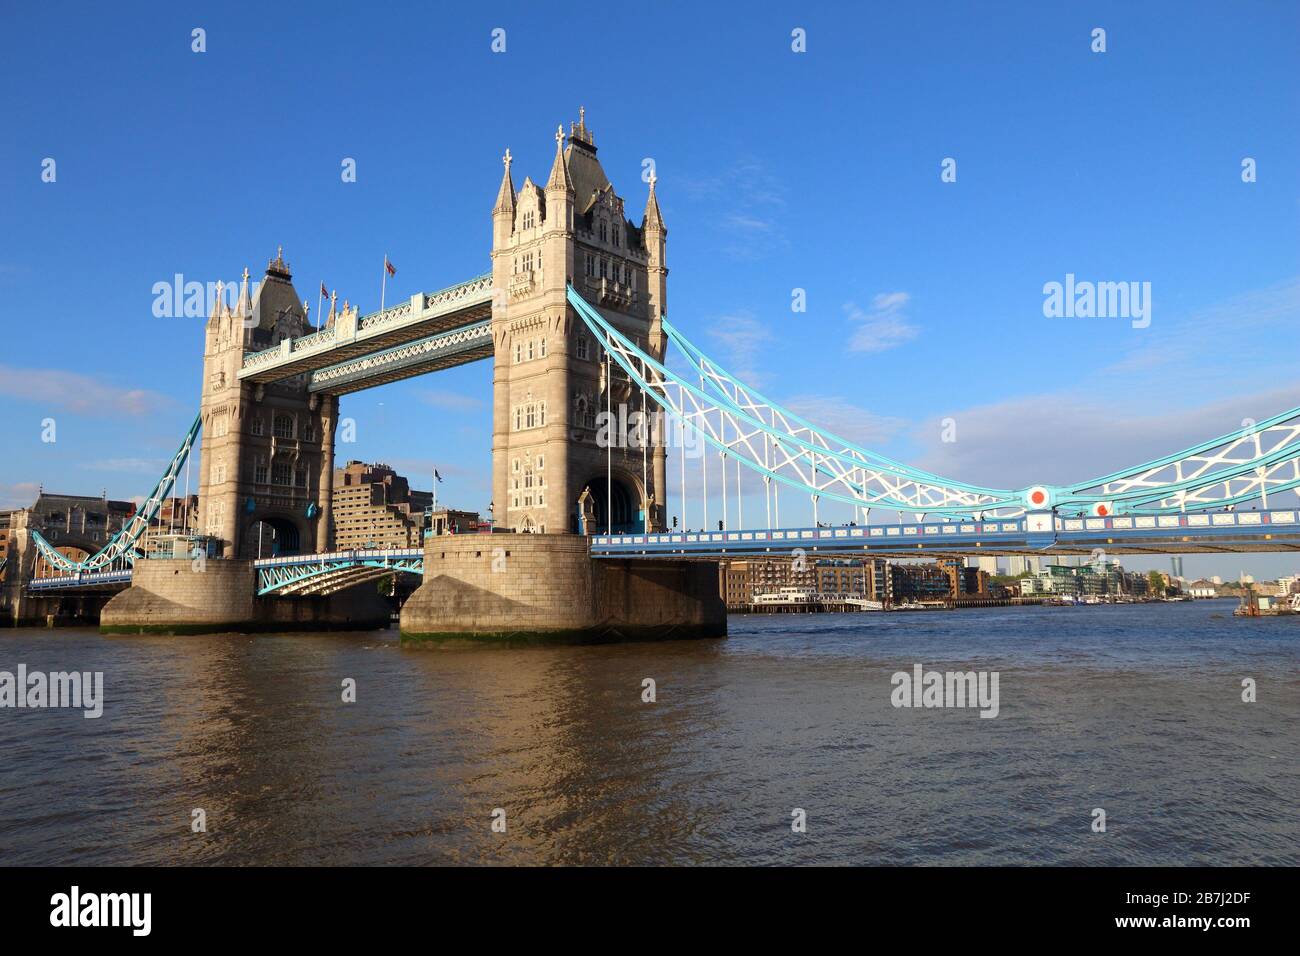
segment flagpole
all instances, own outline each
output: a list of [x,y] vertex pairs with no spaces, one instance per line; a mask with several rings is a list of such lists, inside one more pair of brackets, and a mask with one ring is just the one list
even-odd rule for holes
[[386,279],[388,272],[388,260],[385,252],[383,274],[381,281],[381,299],[380,312],[382,312],[384,308],[386,285]]
[[320,291],[318,299],[318,310],[315,328],[319,329],[322,321],[323,309],[324,285],[322,281],[320,287]]

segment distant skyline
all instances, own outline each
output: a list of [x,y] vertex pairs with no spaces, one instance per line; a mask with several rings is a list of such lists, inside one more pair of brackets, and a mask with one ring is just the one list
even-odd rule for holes
[[[305,3],[204,10],[145,4],[137,14],[57,3],[10,8],[0,48],[7,135],[0,143],[1,208],[0,507],[29,505],[37,489],[134,499],[148,493],[198,406],[203,319],[154,317],[154,284],[178,273],[203,282],[259,275],[282,244],[299,294],[316,310],[321,281],[368,313],[378,307],[384,254],[393,262],[388,303],[487,271],[491,208],[508,147],[518,183],[547,176],[556,128],[584,109],[607,173],[639,223],[651,159],[668,234],[669,316],[732,372],[822,426],[941,475],[999,486],[1072,482],[1151,459],[1300,404],[1294,349],[1300,308],[1300,94],[1294,63],[1300,8],[1276,3],[1190,3],[812,8],[757,2],[740,16],[677,2],[588,14],[543,8],[340,10],[325,22]],[[384,460],[425,490],[441,472],[440,502],[485,512],[490,498],[491,363],[481,363],[344,397],[341,414],[357,421],[357,442],[337,448],[337,459]],[[1044,316],[1044,284],[1080,280],[1150,283],[1150,322]],[[1186,556],[1186,576],[1271,577],[1300,570],[1300,556]],[[810,509],[782,500],[784,523],[811,523]],[[822,520],[848,521],[848,507],[827,506]],[[791,50],[793,29],[806,30],[806,53]],[[793,290],[805,290],[807,312],[791,312]],[[1168,571],[1168,557],[1124,564]],[[745,513],[763,509],[756,477]],[[1094,28],[1106,30],[1106,52],[1092,52]],[[204,29],[206,52],[191,52],[193,29]],[[357,182],[342,182],[340,165],[354,159]],[[57,441],[41,441],[47,418],[57,422]],[[491,52],[496,28],[505,30],[505,53]],[[55,160],[56,181],[42,182],[44,160]]]

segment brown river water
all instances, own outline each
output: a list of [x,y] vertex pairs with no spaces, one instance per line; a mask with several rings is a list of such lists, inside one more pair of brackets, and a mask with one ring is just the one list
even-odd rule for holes
[[[394,633],[105,638],[90,630],[0,630],[0,671],[103,671],[103,716],[87,720],[75,709],[0,708],[0,864],[1300,864],[1300,618],[1233,619],[1229,602],[1163,605],[731,618],[728,640],[596,647],[402,649]],[[892,707],[891,674],[924,668],[997,670],[1000,712],[990,720],[973,710]],[[1243,677],[1257,681],[1257,702],[1241,701]],[[1107,832],[1092,832],[1094,808],[1106,810]],[[806,811],[806,833],[791,832],[794,809]],[[356,702],[342,702],[342,683],[356,681]],[[190,829],[195,809],[206,814],[206,833]],[[645,678],[655,681],[656,701],[642,701]],[[496,809],[504,810],[505,833],[491,829]]]

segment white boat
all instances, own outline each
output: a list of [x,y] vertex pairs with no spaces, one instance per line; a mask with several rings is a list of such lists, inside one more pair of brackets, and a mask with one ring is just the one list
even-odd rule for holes
[[818,594],[814,591],[796,587],[783,587],[774,592],[757,593],[753,597],[751,603],[757,605],[805,605],[817,603],[818,599]]

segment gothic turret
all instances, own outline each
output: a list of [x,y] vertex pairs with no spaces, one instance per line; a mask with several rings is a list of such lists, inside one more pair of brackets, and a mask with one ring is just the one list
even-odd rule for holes
[[558,127],[556,133],[556,150],[551,171],[545,188],[547,225],[551,229],[568,229],[572,221],[572,213],[575,195],[564,149],[564,137],[562,127]]
[[649,180],[649,192],[642,225],[642,231],[656,230],[666,236],[666,232],[656,195],[656,187],[657,178],[652,170]]
[[512,156],[508,147],[503,157],[504,171],[497,198],[492,212],[493,218],[494,246],[499,247],[507,241],[513,230],[516,208],[516,196],[511,173]]

